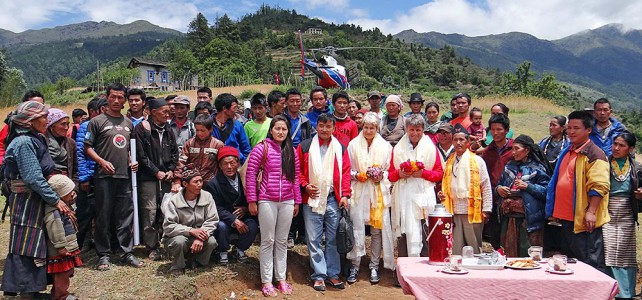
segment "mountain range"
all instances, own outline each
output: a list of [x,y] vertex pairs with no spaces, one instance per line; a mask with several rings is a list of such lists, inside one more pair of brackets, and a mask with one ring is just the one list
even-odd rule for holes
[[[642,30],[624,30],[621,24],[611,24],[592,30],[587,30],[561,39],[549,41],[519,32],[473,37],[457,34],[444,34],[436,32],[418,33],[412,30],[403,31],[393,36],[407,43],[421,44],[433,48],[441,48],[449,44],[458,55],[469,57],[476,65],[510,72],[525,60],[532,62],[532,69],[540,74],[546,72],[555,74],[558,79],[575,85],[598,91],[618,100],[619,107],[636,107],[642,103],[642,55]],[[0,45],[9,55],[9,65],[22,69],[29,84],[34,85],[49,81],[53,82],[62,76],[79,79],[94,71],[97,61],[103,63],[143,55],[169,39],[182,38],[182,33],[140,20],[122,25],[111,22],[86,22],[17,33],[0,29]]]
[[99,22],[88,21],[80,23],[35,30],[29,30],[19,33],[15,33],[4,29],[0,29],[0,47],[6,47],[22,45],[31,45],[70,40],[107,37],[112,36],[125,36],[140,33],[149,33],[151,32],[176,36],[182,34],[175,30],[161,27],[144,20],[139,20],[131,23],[122,25],[112,22],[105,21]]
[[0,48],[4,48],[9,55],[9,64],[23,71],[25,79],[29,85],[36,85],[46,82],[54,82],[63,76],[79,79],[95,70],[97,62],[107,63],[120,58],[128,58],[146,54],[154,48],[169,39],[183,36],[181,32],[161,27],[142,20],[126,24],[117,24],[113,22],[86,22],[36,30],[28,30],[20,33],[16,33],[6,30],[0,29]]
[[457,34],[445,34],[436,32],[418,33],[412,30],[402,31],[394,36],[405,42],[439,48],[448,45],[454,48],[457,54],[468,57],[474,62],[485,67],[498,68],[503,71],[515,70],[516,66],[525,61],[531,61],[533,71],[552,73],[560,80],[599,91],[621,101],[620,106],[632,106],[627,103],[642,104],[642,65],[642,30],[625,30],[621,24],[609,24],[596,29],[583,31],[561,39],[551,41],[537,38],[528,34],[517,32],[474,37]]

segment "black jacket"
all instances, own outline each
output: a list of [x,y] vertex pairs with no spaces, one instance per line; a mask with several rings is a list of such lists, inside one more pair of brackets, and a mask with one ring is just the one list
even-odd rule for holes
[[642,165],[636,161],[631,157],[631,190],[630,201],[632,208],[634,218],[637,224],[638,222],[638,214],[642,205],[642,200],[636,199],[634,193],[638,188],[641,184],[642,176]]
[[[160,128],[150,122],[144,120],[135,127],[134,132],[137,148],[136,158],[139,164],[139,169],[137,175],[139,181],[154,181],[158,180],[155,176],[158,171],[166,172],[175,170],[179,156],[177,143],[175,138],[167,123],[165,123]],[[162,146],[159,137],[159,131],[162,131]]]
[[[239,181],[239,192],[236,191],[229,182],[225,174],[221,171],[219,171],[216,176],[211,179],[203,188],[205,190],[211,193],[215,201],[220,221],[224,222],[226,225],[231,227],[234,222],[237,218],[233,213],[236,207],[247,207],[248,205],[244,192],[244,189],[238,173],[237,174]],[[245,215],[249,217],[249,213]]]

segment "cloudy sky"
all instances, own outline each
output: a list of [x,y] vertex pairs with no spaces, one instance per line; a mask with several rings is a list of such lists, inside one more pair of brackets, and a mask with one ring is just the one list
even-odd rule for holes
[[435,31],[445,33],[456,33],[475,36],[517,31],[529,33],[537,37],[551,40],[561,38],[588,29],[592,29],[611,23],[622,23],[626,29],[642,29],[642,1],[626,0],[437,0],[430,1],[408,0],[401,1],[379,0],[286,0],[280,1],[268,0],[97,0],[0,0],[0,28],[17,32],[32,29],[46,28],[85,21],[112,21],[122,24],[144,19],[161,26],[175,29],[185,32],[187,25],[200,10],[211,22],[218,16],[225,14],[237,19],[258,9],[261,3],[293,9],[300,13],[334,23],[354,23],[366,28],[379,27],[383,32],[394,34],[406,29],[413,29],[419,32]]

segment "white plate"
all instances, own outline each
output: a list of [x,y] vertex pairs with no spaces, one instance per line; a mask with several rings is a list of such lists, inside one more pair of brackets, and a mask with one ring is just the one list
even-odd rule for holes
[[449,274],[456,274],[461,275],[469,273],[469,271],[463,268],[459,271],[454,271],[449,268],[443,268],[445,269],[441,269],[441,272]]
[[478,258],[464,258],[463,261],[463,267],[467,269],[484,270],[499,270],[504,269],[504,265],[503,264],[495,265],[482,264],[478,264]]
[[536,266],[534,267],[516,267],[506,264],[505,267],[508,268],[518,270],[527,270],[540,269],[542,266],[540,264],[536,264]]
[[548,267],[546,271],[552,274],[569,275],[574,273],[574,271],[572,269],[568,268],[564,271],[557,271],[550,267]]

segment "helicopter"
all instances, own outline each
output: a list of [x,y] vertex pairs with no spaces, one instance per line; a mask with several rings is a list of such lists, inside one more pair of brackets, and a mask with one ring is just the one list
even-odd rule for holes
[[[393,49],[395,48],[375,47],[345,47],[337,48],[333,46],[328,46],[321,48],[307,49],[313,53],[313,59],[306,58],[302,35],[300,30],[298,31],[300,54],[300,67],[302,80],[305,80],[305,70],[308,70],[318,77],[317,84],[326,89],[330,88],[349,89],[351,81],[358,77],[356,76],[350,76],[350,73],[357,73],[356,67],[346,71],[345,66],[339,64],[336,58],[336,52],[339,51],[357,49]],[[316,60],[315,52],[320,52],[325,53],[320,59]]]

